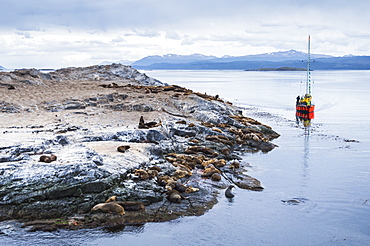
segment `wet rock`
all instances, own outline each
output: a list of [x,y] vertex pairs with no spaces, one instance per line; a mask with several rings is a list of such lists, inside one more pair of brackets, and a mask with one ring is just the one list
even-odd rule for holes
[[239,188],[244,189],[259,191],[263,190],[264,189],[261,184],[259,180],[243,173],[234,173],[232,177],[228,176],[233,180],[233,183],[237,185]]
[[[46,75],[36,70],[27,70],[2,74],[0,78],[7,83],[18,83],[22,80],[34,81],[29,86],[37,86],[38,82],[47,83],[47,79],[55,83],[65,80],[76,80],[86,82],[97,81],[104,86],[97,86],[101,93],[83,98],[71,98],[59,101],[43,102],[38,110],[57,112],[74,111],[81,112],[88,122],[87,110],[97,107],[104,111],[126,111],[138,118],[134,128],[112,127],[96,131],[87,124],[82,126],[74,123],[61,123],[61,118],[55,127],[46,124],[40,128],[11,129],[27,134],[31,131],[37,135],[27,142],[0,147],[0,220],[9,219],[38,220],[38,223],[24,225],[32,230],[53,230],[63,228],[75,229],[102,226],[120,226],[129,223],[143,223],[151,221],[165,221],[188,215],[201,215],[216,203],[219,190],[233,184],[243,189],[262,190],[260,181],[243,173],[241,165],[229,165],[229,160],[238,160],[242,151],[270,151],[276,146],[269,141],[279,136],[271,128],[249,118],[241,116],[238,108],[233,107],[216,97],[194,92],[177,86],[167,86],[128,66],[114,64],[109,66],[93,66],[86,68],[66,68],[57,70]],[[126,211],[125,216],[106,214],[92,214],[90,209],[97,204],[104,203],[110,196],[116,196],[118,201],[131,201],[145,205],[145,211]],[[21,107],[5,102],[0,102],[0,111],[4,113],[16,113],[23,112]],[[174,182],[174,187],[159,182],[165,175]],[[175,199],[167,199],[169,187],[177,191]],[[169,94],[163,102],[152,102],[158,95]],[[53,155],[57,156],[56,160],[44,162],[39,161],[43,155],[49,158]],[[123,151],[117,151],[118,146],[131,146]],[[124,79],[131,84],[119,84],[118,79]],[[137,96],[140,92],[151,100],[142,101],[144,96]],[[46,223],[41,223],[40,219],[51,219]],[[136,92],[136,98],[132,99],[131,91]],[[143,121],[138,119],[142,113]]]

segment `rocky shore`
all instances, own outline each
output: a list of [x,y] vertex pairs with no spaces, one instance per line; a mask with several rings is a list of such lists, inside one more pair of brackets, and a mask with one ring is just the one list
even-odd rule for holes
[[[74,229],[107,226],[119,226],[157,221],[167,221],[183,216],[203,214],[217,202],[217,195],[231,184],[239,188],[259,191],[263,189],[260,181],[248,175],[240,156],[246,152],[269,151],[277,146],[270,142],[279,135],[268,126],[242,115],[239,108],[215,96],[199,93],[174,85],[168,85],[147,76],[128,66],[115,64],[111,65],[61,69],[47,73],[34,69],[26,69],[0,73],[0,220],[21,220],[29,230],[43,230]],[[101,210],[91,211],[96,204],[104,204],[113,195],[112,202],[132,202],[140,207],[124,207],[124,214],[105,213]]]

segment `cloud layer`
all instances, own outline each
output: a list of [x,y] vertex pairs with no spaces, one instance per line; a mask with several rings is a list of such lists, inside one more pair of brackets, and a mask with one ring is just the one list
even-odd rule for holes
[[370,3],[362,0],[345,1],[339,0],[313,0],[309,1],[297,0],[267,0],[261,1],[239,0],[165,0],[161,1],[147,0],[109,0],[105,1],[69,0],[2,0],[0,6],[0,65],[11,68],[20,67],[50,67],[83,66],[97,64],[103,61],[136,60],[149,55],[162,55],[170,53],[181,54],[189,54],[198,53],[217,56],[230,55],[237,56],[293,49],[305,51],[307,35],[311,34],[313,52],[340,56],[348,54],[361,55],[370,55],[370,46],[368,25],[370,17],[367,13]]

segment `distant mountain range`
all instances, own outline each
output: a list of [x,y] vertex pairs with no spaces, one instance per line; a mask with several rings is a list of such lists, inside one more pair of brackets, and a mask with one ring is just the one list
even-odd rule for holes
[[121,61],[112,62],[108,61],[104,61],[98,64],[101,65],[110,65],[114,63],[119,64],[126,65],[130,65],[134,62],[133,61],[125,60],[119,60]]
[[[220,58],[213,56],[208,56],[199,54],[187,55],[182,55],[170,54],[162,56],[149,56],[132,63],[131,66],[137,69],[183,69],[187,70],[208,69],[214,69],[221,70],[225,69],[250,70],[269,68],[291,67],[292,68],[306,68],[307,53],[294,50],[290,50],[288,51],[283,51],[256,55],[236,56],[225,56]],[[354,56],[336,57],[320,54],[311,54],[312,61],[311,68],[315,70],[325,69],[329,70],[333,69],[362,70],[370,69],[370,56]]]
[[[278,68],[288,67],[293,70],[306,69],[307,53],[289,49],[289,51],[284,51],[260,54],[256,55],[236,56],[226,56],[220,57],[203,55],[201,54],[183,55],[169,54],[162,56],[148,56],[139,60],[134,62],[125,60],[114,62],[104,61],[99,65],[106,65],[114,63],[120,63],[124,65],[130,65],[136,69],[153,70],[167,69],[180,70],[259,70],[263,71],[272,70],[282,70]],[[312,63],[311,64],[311,69],[316,70],[370,70],[370,56],[350,56],[337,57],[321,54],[311,54]],[[4,67],[0,66],[0,70],[5,69]]]

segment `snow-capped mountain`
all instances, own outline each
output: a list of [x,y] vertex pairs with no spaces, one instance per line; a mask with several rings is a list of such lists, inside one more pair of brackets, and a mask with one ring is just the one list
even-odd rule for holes
[[137,61],[133,63],[132,62],[132,66],[145,66],[157,63],[171,63],[175,64],[182,63],[188,63],[200,61],[204,61],[208,60],[217,59],[217,57],[213,56],[208,56],[200,54],[184,55],[170,54],[166,54],[168,55],[158,56],[148,56]]

